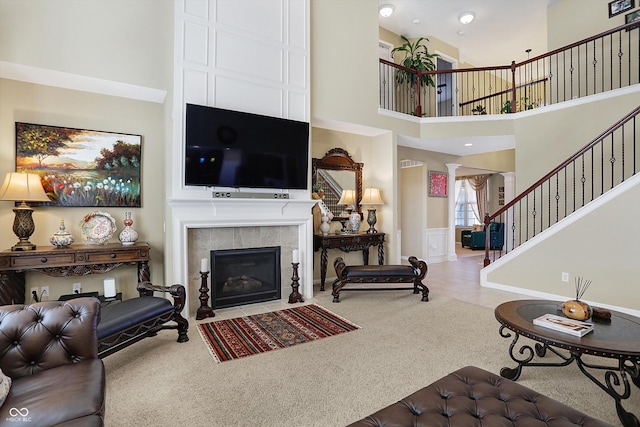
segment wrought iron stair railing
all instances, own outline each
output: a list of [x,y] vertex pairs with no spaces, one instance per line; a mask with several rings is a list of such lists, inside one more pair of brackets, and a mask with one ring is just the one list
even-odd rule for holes
[[640,106],[638,106],[561,164],[548,173],[492,215],[487,214],[483,220],[486,225],[492,222],[500,222],[505,224],[504,248],[491,251],[489,243],[490,233],[486,233],[484,266],[488,266],[491,262],[521,245],[579,209],[640,172]]
[[[513,62],[509,65],[422,72],[407,68],[383,59],[379,59],[380,87],[379,91],[380,108],[421,117],[511,113],[549,105],[629,86],[640,83],[640,28],[636,22],[626,24],[519,63]],[[432,75],[436,85],[411,86],[408,79],[396,78],[407,73],[415,74],[418,78],[409,81],[419,82],[422,75]],[[452,89],[446,90],[450,84]]]

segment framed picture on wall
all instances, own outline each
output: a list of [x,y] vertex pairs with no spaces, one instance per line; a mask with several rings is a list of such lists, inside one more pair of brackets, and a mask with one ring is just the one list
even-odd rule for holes
[[608,3],[608,7],[609,17],[610,18],[617,15],[632,9],[635,7],[635,0],[615,0]]
[[636,22],[637,24],[626,29],[626,31],[629,31],[640,26],[640,9],[635,11],[634,11],[625,15],[625,24],[630,24],[628,23]]
[[429,171],[428,180],[429,197],[447,197],[447,184],[448,176],[446,172]]
[[44,202],[39,205],[67,207],[141,207],[141,136],[137,135],[89,130],[16,122],[16,171],[34,173],[40,176],[43,186],[51,202]]

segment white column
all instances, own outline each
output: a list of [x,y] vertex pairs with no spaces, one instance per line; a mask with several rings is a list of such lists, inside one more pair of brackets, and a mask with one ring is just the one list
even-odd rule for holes
[[[504,190],[505,204],[507,204],[515,198],[515,173],[513,172],[500,173],[504,178]],[[512,208],[507,210],[509,222],[504,224],[505,234],[505,251],[508,252],[513,250],[513,234],[514,232],[512,228],[513,220],[514,209]]]
[[455,207],[456,203],[455,196],[455,170],[462,165],[458,164],[448,163],[446,164],[448,171],[447,193],[448,201],[448,222],[447,245],[447,255],[448,261],[457,261],[457,256],[455,250]]

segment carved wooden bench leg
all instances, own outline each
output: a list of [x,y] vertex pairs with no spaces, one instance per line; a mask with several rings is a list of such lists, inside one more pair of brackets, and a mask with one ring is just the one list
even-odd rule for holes
[[[183,285],[174,285],[170,287],[154,285],[148,282],[138,283],[139,298],[134,298],[104,307],[101,311],[101,319],[98,325],[98,356],[103,358],[144,338],[156,335],[160,329],[177,329],[178,335],[177,342],[185,342],[189,340],[187,333],[188,329],[188,322],[181,314],[185,304],[186,291]],[[153,296],[154,292],[169,292],[174,300],[173,304],[167,299]],[[175,325],[166,323],[175,321]]]

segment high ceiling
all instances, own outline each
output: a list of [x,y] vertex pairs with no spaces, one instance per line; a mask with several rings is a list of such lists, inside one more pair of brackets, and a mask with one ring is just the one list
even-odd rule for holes
[[[475,66],[509,65],[513,61],[520,62],[527,59],[526,49],[531,49],[530,56],[534,57],[547,51],[546,8],[560,0],[379,0],[379,5],[390,4],[395,7],[394,13],[388,18],[379,17],[380,26],[394,33],[411,38],[432,36],[458,48],[460,60]],[[461,24],[458,19],[459,15],[466,10],[475,13],[475,19],[467,25]]]
[[[549,6],[561,0],[378,0],[379,5],[390,4],[394,6],[394,13],[389,17],[379,17],[380,26],[396,34],[403,35],[411,39],[421,37],[434,37],[458,49],[459,60],[477,67],[509,64],[513,61],[520,62],[547,52],[547,38],[546,11]],[[458,138],[426,138],[418,139],[400,135],[398,139],[398,145],[461,156],[515,148],[515,142],[512,137]],[[461,24],[458,17],[466,11],[474,13],[474,20],[466,25]],[[526,49],[531,49],[529,55]]]

